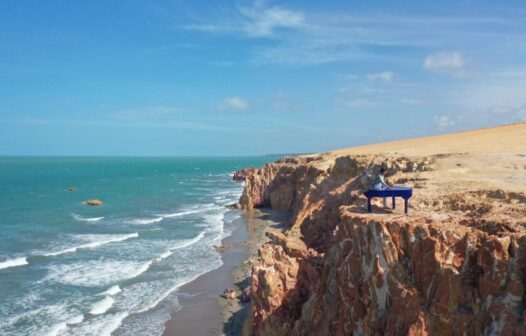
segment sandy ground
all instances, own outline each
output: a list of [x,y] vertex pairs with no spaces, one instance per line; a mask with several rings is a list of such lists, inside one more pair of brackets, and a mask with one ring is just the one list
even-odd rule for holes
[[[258,248],[265,242],[269,240],[264,233],[269,229],[279,229],[283,230],[289,218],[288,214],[268,209],[261,210],[253,209],[246,212],[245,216],[248,239],[245,245],[249,256],[239,265],[232,270],[231,275],[236,291],[240,292],[244,289],[250,286],[252,265],[254,260],[258,258]],[[229,336],[240,335],[243,323],[247,315],[250,303],[248,302],[241,302],[240,298],[231,300],[230,299],[220,298],[219,303],[224,322],[223,335]]]
[[348,148],[325,153],[304,156],[322,158],[314,163],[320,168],[325,169],[333,165],[336,158],[348,155],[355,157],[361,156],[366,157],[371,161],[376,160],[392,161],[396,158],[405,157],[414,162],[425,161],[425,165],[432,169],[425,171],[408,171],[400,176],[387,177],[392,183],[410,186],[418,189],[411,202],[418,207],[417,203],[430,203],[434,199],[449,197],[454,194],[473,193],[485,194],[489,191],[496,191],[501,190],[507,193],[526,193],[526,122],[508,125],[436,136],[412,139]]
[[226,288],[233,288],[239,293],[250,284],[251,267],[253,259],[257,257],[257,250],[267,239],[264,233],[270,228],[282,228],[287,219],[287,214],[269,210],[269,211],[252,210],[241,212],[241,218],[233,223],[234,229],[232,235],[223,239],[222,246],[228,246],[233,243],[234,249],[226,248],[222,253],[223,265],[219,268],[203,275],[179,290],[179,302],[183,308],[173,313],[171,318],[166,324],[164,336],[225,335],[240,335],[242,325],[248,311],[248,303],[242,303],[239,298],[231,299],[226,299],[220,296]]
[[[509,222],[523,220],[526,210],[521,199],[526,191],[526,123],[510,125],[431,137],[406,140],[364,146],[305,156],[319,158],[312,164],[325,168],[332,166],[336,158],[345,155],[358,156],[362,155],[369,160],[393,161],[397,158],[406,157],[413,162],[425,161],[431,170],[409,170],[387,178],[393,183],[413,186],[415,190],[410,202],[410,215],[434,213],[438,216],[446,216],[454,212],[477,211],[475,205],[485,204],[491,208],[496,219],[507,217]],[[220,297],[225,288],[233,288],[239,292],[249,285],[252,261],[257,257],[257,248],[267,240],[264,233],[269,228],[280,228],[288,215],[254,210],[241,213],[242,217],[237,224],[232,236],[225,239],[222,244],[235,243],[237,248],[223,252],[224,265],[217,270],[206,274],[182,288],[180,292],[188,294],[180,300],[183,309],[174,313],[166,328],[164,335],[239,335],[243,321],[248,311],[248,303],[242,304],[239,299],[224,299]],[[380,214],[403,215],[403,206],[394,209],[384,209],[377,200],[373,205]],[[364,209],[356,210],[365,213]]]
[[349,148],[330,152],[338,156],[353,154],[359,154],[394,153],[414,156],[459,153],[508,153],[525,154],[526,142],[526,122],[489,128],[479,129],[456,133],[382,143]]

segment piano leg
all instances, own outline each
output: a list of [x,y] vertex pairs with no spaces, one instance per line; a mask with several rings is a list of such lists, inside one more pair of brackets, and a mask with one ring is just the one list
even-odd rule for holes
[[396,205],[395,196],[393,196],[392,199],[392,208],[395,209]]

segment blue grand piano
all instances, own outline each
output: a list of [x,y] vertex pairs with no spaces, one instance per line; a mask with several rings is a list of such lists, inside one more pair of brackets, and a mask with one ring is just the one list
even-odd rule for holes
[[400,197],[404,199],[405,210],[405,214],[409,213],[408,212],[408,200],[412,195],[412,188],[408,187],[398,186],[394,186],[390,188],[385,190],[380,190],[370,189],[363,194],[369,199],[367,204],[369,213],[372,211],[371,204],[371,199],[375,197],[380,197],[384,198],[388,197],[392,197],[392,208],[395,209],[396,205],[395,198]]

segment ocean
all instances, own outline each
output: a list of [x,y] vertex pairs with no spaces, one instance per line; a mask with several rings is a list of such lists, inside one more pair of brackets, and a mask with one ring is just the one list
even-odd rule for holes
[[[237,201],[244,185],[232,181],[232,172],[244,167],[261,165],[274,159],[269,157],[215,158],[99,158],[77,157],[0,157],[0,335],[156,335],[161,333],[172,312],[180,308],[177,288],[222,265],[221,256],[213,247],[229,234],[233,223],[239,216],[238,212],[224,207]],[[100,198],[104,205],[94,207],[85,205],[84,200]]]

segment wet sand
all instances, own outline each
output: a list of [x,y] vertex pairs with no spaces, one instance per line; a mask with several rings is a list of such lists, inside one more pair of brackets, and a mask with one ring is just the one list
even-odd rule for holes
[[[243,322],[248,311],[249,303],[242,303],[239,298],[231,299],[222,298],[221,295],[227,287],[234,289],[239,293],[245,288],[250,286],[250,277],[253,258],[257,258],[257,248],[269,239],[264,235],[268,228],[282,228],[288,218],[287,214],[270,210],[240,211],[241,217],[229,226],[233,229],[231,235],[222,240],[222,246],[227,246],[222,253],[223,265],[214,271],[204,274],[195,280],[180,288],[178,292],[179,299],[182,309],[173,313],[167,324],[163,336],[218,335],[240,335]],[[233,244],[233,248],[228,248],[229,244]]]

